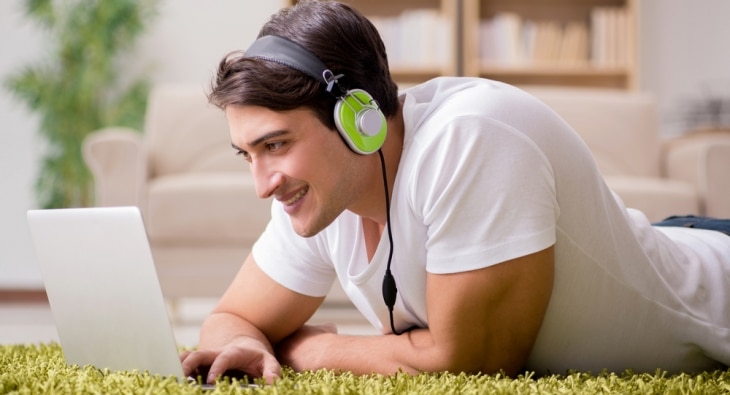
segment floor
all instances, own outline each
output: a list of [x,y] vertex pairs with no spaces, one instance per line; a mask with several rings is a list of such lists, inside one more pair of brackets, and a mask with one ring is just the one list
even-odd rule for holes
[[[56,331],[52,314],[44,294],[34,293],[14,294],[0,293],[0,345],[58,342],[58,335]],[[176,340],[180,346],[194,346],[198,343],[199,330],[203,320],[214,305],[215,300],[209,299],[189,299],[180,301],[175,309],[176,313],[171,320]],[[331,322],[337,324],[339,334],[365,335],[378,333],[354,309],[345,309],[329,309],[320,311],[312,318],[311,323],[322,323]]]

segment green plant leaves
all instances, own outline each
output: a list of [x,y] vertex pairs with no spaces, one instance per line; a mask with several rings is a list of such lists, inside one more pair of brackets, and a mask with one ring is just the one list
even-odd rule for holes
[[93,0],[26,0],[26,15],[45,28],[53,45],[48,57],[33,65],[26,66],[5,81],[5,87],[40,117],[40,134],[48,141],[48,152],[41,167],[36,186],[39,205],[44,208],[93,206],[93,181],[83,162],[81,151],[82,142],[89,133],[106,126],[124,126],[140,130],[143,122],[149,83],[145,78],[132,79],[125,87],[119,84],[120,71],[117,67],[118,58],[131,48],[155,14],[157,0],[117,0],[113,1]]

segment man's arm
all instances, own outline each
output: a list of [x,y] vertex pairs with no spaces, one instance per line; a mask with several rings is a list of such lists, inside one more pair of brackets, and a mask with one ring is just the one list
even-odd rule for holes
[[281,362],[297,370],[326,368],[347,370],[359,374],[379,373],[387,374],[402,370],[415,373],[422,371],[482,372],[490,373],[502,370],[509,374],[516,374],[524,366],[539,331],[552,291],[554,268],[553,246],[537,253],[474,271],[443,275],[427,274],[427,310],[430,328],[415,330],[401,336],[390,335],[368,337],[342,336],[314,327],[304,328],[279,344],[277,350]]
[[259,268],[250,254],[239,272],[217,305],[202,325],[199,348],[197,352],[181,354],[184,372],[187,376],[202,367],[210,366],[207,382],[211,382],[227,370],[240,370],[255,377],[264,377],[271,380],[279,375],[280,366],[274,355],[272,346],[301,328],[322,302],[324,298],[311,297],[293,292],[275,282]]

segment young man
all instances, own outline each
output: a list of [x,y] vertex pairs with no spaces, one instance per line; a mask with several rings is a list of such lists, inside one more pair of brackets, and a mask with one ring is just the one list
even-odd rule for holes
[[[375,28],[358,12],[339,2],[302,2],[273,16],[248,51],[227,56],[221,63],[210,99],[226,112],[233,146],[249,164],[261,198],[273,197],[272,220],[214,311],[204,322],[198,351],[181,355],[186,374],[210,365],[208,381],[230,369],[273,380],[283,363],[297,370],[328,368],[364,374],[431,371],[519,373],[523,368],[542,373],[578,370],[698,371],[730,364],[730,236],[714,230],[652,226],[642,214],[624,207],[605,185],[586,147],[570,127],[545,105],[516,88],[493,81],[471,78],[437,78],[399,94],[389,74],[385,50]],[[305,326],[334,281],[339,281],[353,302],[382,336],[339,336],[331,326]]]

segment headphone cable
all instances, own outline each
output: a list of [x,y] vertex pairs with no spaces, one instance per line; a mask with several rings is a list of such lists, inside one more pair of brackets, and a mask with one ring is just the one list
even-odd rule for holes
[[394,326],[393,311],[397,295],[397,288],[396,283],[391,271],[391,265],[393,254],[393,239],[391,226],[390,209],[390,197],[387,179],[387,175],[384,156],[380,148],[378,152],[380,158],[385,192],[386,214],[386,223],[389,242],[389,252],[386,269],[382,286],[383,299],[388,309],[390,322],[391,331],[396,335],[400,335],[406,331],[397,331]]

